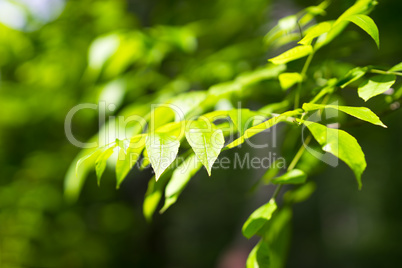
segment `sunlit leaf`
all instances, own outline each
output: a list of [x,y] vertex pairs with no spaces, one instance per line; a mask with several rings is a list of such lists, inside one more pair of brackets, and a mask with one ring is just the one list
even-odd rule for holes
[[186,138],[196,155],[200,161],[205,167],[209,175],[211,175],[211,170],[212,166],[219,155],[222,148],[223,148],[225,140],[223,135],[222,130],[219,129],[212,123],[200,120],[196,121],[193,121],[189,124],[185,134]]
[[299,20],[299,24],[302,26],[304,26],[307,24],[312,20],[313,20],[315,16],[320,15],[325,15],[326,13],[325,9],[327,8],[330,2],[331,1],[323,1],[317,6],[311,6],[304,9],[304,11],[307,13]]
[[365,75],[368,70],[368,68],[366,67],[356,67],[351,70],[342,78],[340,86],[341,88],[345,88],[348,85],[357,80]]
[[305,182],[307,178],[307,174],[303,171],[298,169],[293,169],[287,172],[283,175],[273,179],[272,182],[274,184],[301,184]]
[[289,111],[277,116],[272,118],[262,123],[252,127],[246,130],[243,135],[226,146],[229,149],[237,146],[245,142],[245,140],[250,138],[255,135],[281,122],[285,121],[290,117],[291,117],[300,113],[300,111]]
[[189,181],[202,166],[202,163],[200,162],[195,154],[194,154],[189,157],[179,166],[175,169],[170,180],[167,185],[165,191],[165,203],[161,211],[162,212],[166,211],[168,208],[176,202],[179,196],[186,186]]
[[323,46],[331,42],[335,38],[340,35],[349,23],[350,22],[346,18],[356,14],[364,14],[370,11],[376,3],[376,1],[370,0],[360,0],[355,2],[355,4],[345,11],[335,22],[332,28],[329,32],[324,34],[319,37],[315,45],[315,49],[318,50]]
[[143,170],[148,167],[151,163],[150,164],[150,159],[148,155],[148,153],[146,149],[147,148],[144,148],[143,153],[143,158],[140,166],[140,170]]
[[372,77],[365,81],[359,86],[358,91],[359,97],[360,97],[366,101],[373,97],[381,94],[388,90],[394,84],[396,79],[395,75],[389,74],[385,75],[377,75],[373,77]]
[[142,134],[141,135],[137,135],[131,138],[129,146],[125,153],[124,148],[120,148],[118,159],[116,165],[116,175],[117,183],[116,187],[119,188],[121,183],[129,172],[132,167],[137,161],[145,145],[146,135]]
[[298,73],[283,73],[281,74],[280,74],[278,78],[279,78],[280,85],[283,90],[287,90],[288,89],[297,83],[301,82],[303,80],[302,76]]
[[85,170],[86,167],[84,166],[92,166],[94,165],[96,160],[102,152],[102,150],[98,149],[96,149],[96,150],[82,157],[77,161],[76,166],[76,175],[80,173],[81,172],[80,170],[83,165]]
[[251,111],[248,109],[235,109],[237,110],[232,110],[228,112],[229,115],[240,135],[243,135],[245,130],[251,127],[253,124],[254,119],[258,114],[257,112]]
[[80,192],[88,173],[94,167],[96,159],[102,151],[98,148],[94,149],[83,149],[80,153],[72,163],[69,167],[65,178],[64,185],[65,196],[68,202],[74,202],[78,197]]
[[229,111],[225,111],[217,110],[219,111],[214,111],[203,115],[199,118],[202,120],[206,120],[210,122],[214,122],[216,120],[225,118],[229,116]]
[[329,128],[325,126],[320,124],[307,121],[303,121],[304,125],[306,125],[314,137],[322,147],[323,150],[330,153],[334,155],[346,163],[353,171],[355,175],[360,189],[362,185],[361,180],[361,176],[366,167],[366,163],[364,154],[360,146],[354,137],[342,130]]
[[277,208],[277,204],[276,206],[275,200],[272,199],[271,201],[264,205],[259,208],[252,213],[244,224],[242,228],[242,232],[243,234],[246,238],[250,238],[258,232],[263,226],[266,222],[270,220],[272,215]]
[[334,22],[335,21],[325,21],[313,26],[308,30],[307,31],[305,37],[297,43],[304,45],[310,45],[312,40],[317,37],[321,35],[330,31]]
[[277,64],[284,64],[291,61],[304,57],[312,53],[313,51],[312,47],[310,45],[306,45],[304,46],[298,46],[291,49],[287,51],[276,57],[269,59],[272,63]]
[[377,27],[375,23],[371,18],[366,15],[360,14],[356,14],[345,18],[345,19],[350,21],[357,25],[358,26],[370,35],[374,40],[378,48],[379,48],[380,44],[379,37],[379,32]]
[[361,120],[366,121],[379,126],[386,127],[381,121],[378,116],[369,109],[370,108],[364,107],[351,107],[347,106],[329,105],[321,105],[317,104],[305,103],[302,108],[306,111],[311,111],[321,109],[328,109],[326,108],[336,109],[346,113],[357,118]]
[[285,17],[281,19],[278,21],[278,25],[280,29],[290,31],[296,27],[297,25],[297,16],[295,15],[291,15],[286,17]]
[[156,181],[169,166],[173,162],[177,155],[180,144],[179,140],[174,136],[169,135],[164,133],[150,133],[146,138],[146,147],[149,159],[155,173]]
[[101,153],[97,159],[95,165],[95,169],[97,177],[97,181],[98,185],[100,185],[100,181],[107,164],[107,161],[113,153],[116,146],[116,145],[110,147]]
[[162,104],[164,105],[159,105],[154,108],[151,112],[150,119],[150,124],[149,129],[150,127],[150,132],[153,132],[160,127],[172,121],[176,118],[176,114],[174,110],[173,109],[174,107],[168,104]]
[[402,62],[392,67],[389,71],[395,72],[402,71]]

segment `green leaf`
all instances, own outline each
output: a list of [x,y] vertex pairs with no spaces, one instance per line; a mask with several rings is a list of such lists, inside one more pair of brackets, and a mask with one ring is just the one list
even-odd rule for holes
[[261,179],[265,184],[269,184],[271,181],[279,172],[281,170],[278,164],[277,163],[278,160],[275,160],[266,171],[262,177],[262,179]]
[[359,86],[358,91],[359,97],[360,97],[366,101],[373,97],[381,94],[388,90],[395,82],[396,78],[395,75],[390,74],[388,75],[377,75],[365,81]]
[[325,21],[313,26],[309,29],[308,29],[304,38],[298,42],[299,44],[304,45],[310,45],[312,40],[317,37],[321,35],[330,31],[334,22],[335,21]]
[[95,149],[83,149],[77,156],[73,161],[69,167],[65,177],[64,186],[64,191],[65,197],[68,202],[75,202],[78,197],[87,175],[94,166],[97,158],[102,152],[104,148],[97,148]]
[[304,9],[304,10],[306,13],[299,21],[300,26],[304,26],[314,19],[315,16],[318,15],[325,15],[326,13],[325,9],[328,7],[329,3],[329,1],[323,1],[317,6],[311,6]]
[[196,155],[200,161],[205,167],[209,175],[211,175],[211,169],[220,152],[223,147],[225,142],[224,137],[222,130],[218,129],[215,125],[209,122],[199,120],[189,122],[189,124],[185,134],[186,138]]
[[119,189],[120,185],[127,175],[132,167],[137,161],[141,153],[145,146],[146,134],[141,134],[135,136],[131,138],[129,146],[126,153],[123,148],[120,149],[118,159],[116,163],[116,177],[117,183],[116,188]]
[[306,103],[304,104],[303,105],[303,110],[307,111],[311,111],[321,109],[325,109],[330,108],[339,110],[357,118],[361,120],[366,121],[373,124],[381,126],[385,128],[386,128],[386,125],[384,125],[376,114],[372,112],[369,108],[363,107],[350,107],[346,106],[330,105],[322,105],[316,104]]
[[149,134],[146,138],[146,149],[148,154],[149,160],[154,170],[156,179],[157,181],[162,174],[169,166],[173,162],[177,155],[180,144],[179,140],[174,136],[169,135],[165,133],[155,133],[157,132]]
[[300,184],[305,183],[306,179],[307,179],[307,175],[304,171],[297,169],[293,169],[287,172],[283,175],[273,179],[272,182],[274,184]]
[[153,215],[156,210],[161,199],[163,194],[163,190],[169,178],[169,176],[167,176],[163,175],[158,181],[152,177],[148,183],[148,187],[144,198],[143,209],[143,213],[145,218],[149,223],[151,220]]
[[364,171],[366,167],[366,163],[364,154],[360,146],[354,137],[342,130],[329,128],[325,126],[320,124],[307,121],[303,121],[304,125],[306,125],[316,140],[321,145],[323,150],[330,153],[334,155],[346,163],[353,171],[356,177],[358,184],[360,190],[362,185],[361,180],[361,176]]
[[402,71],[402,62],[394,66],[390,69],[388,70],[394,72]]
[[278,78],[279,78],[280,85],[283,90],[286,90],[293,86],[293,85],[302,81],[303,80],[302,76],[298,73],[283,73],[281,74],[280,74]]
[[340,86],[341,88],[345,88],[348,85],[362,77],[367,73],[368,69],[367,67],[356,67],[351,70],[345,75],[341,81],[342,84]]
[[284,64],[291,61],[304,57],[312,53],[313,51],[312,46],[308,45],[301,45],[303,46],[298,46],[291,49],[287,51],[276,57],[269,59],[272,63],[277,64]]
[[146,168],[150,165],[150,159],[148,155],[148,153],[146,149],[147,148],[144,148],[143,153],[143,157],[142,162],[140,168],[140,170],[144,170]]
[[310,182],[306,184],[305,184],[294,190],[289,191],[284,194],[283,197],[284,201],[288,203],[297,203],[302,202],[308,199],[316,189],[316,185],[314,182]]
[[150,132],[153,132],[160,127],[165,125],[172,121],[176,118],[176,114],[174,110],[167,104],[165,105],[163,105],[155,107],[151,112],[150,117],[150,122],[149,126]]
[[380,47],[379,36],[379,32],[377,27],[375,23],[369,16],[361,14],[356,14],[347,17],[344,19],[352,22],[358,26],[371,36],[374,40],[378,48]]
[[247,259],[246,266],[246,268],[267,268],[271,267],[270,253],[270,249],[268,243],[262,239],[257,244],[252,250],[249,255]]
[[162,213],[168,209],[172,205],[176,202],[179,196],[185,187],[198,170],[202,167],[202,163],[198,161],[197,157],[194,153],[186,159],[180,166],[175,169],[170,180],[167,185],[165,191],[165,203],[163,207],[160,212]]
[[97,159],[95,165],[95,169],[97,177],[97,181],[99,187],[100,184],[100,181],[104,171],[106,167],[107,161],[113,153],[116,146],[116,145],[110,147],[101,153]]
[[279,73],[280,73],[286,69],[286,65],[278,65],[268,64],[268,65],[262,68],[255,70],[251,72],[242,74],[237,77],[235,81],[240,84],[244,87],[252,85],[257,83],[261,81],[272,79],[277,77]]
[[102,150],[98,149],[96,149],[96,150],[82,157],[77,161],[76,166],[76,176],[80,173],[82,166],[85,170],[88,167],[92,167],[95,163],[95,162],[98,157],[102,152]]
[[253,212],[242,227],[242,231],[243,235],[247,238],[250,238],[258,232],[263,226],[266,222],[270,220],[277,207],[275,200],[271,199],[268,203],[262,206]]
[[217,110],[219,111],[216,111],[210,112],[199,117],[201,118],[198,119],[205,120],[206,120],[210,122],[214,122],[215,120],[222,119],[228,117],[229,113],[229,112],[225,110],[223,111]]
[[295,15],[292,15],[285,17],[279,20],[278,22],[278,26],[281,30],[285,30],[290,31],[294,29],[297,25],[297,16]]
[[246,129],[250,128],[253,125],[254,119],[257,115],[258,117],[258,113],[254,111],[250,111],[249,109],[236,109],[228,112],[229,115],[233,123],[240,134],[241,135],[243,135]]
[[282,114],[278,116],[272,118],[262,123],[252,127],[246,130],[243,135],[226,146],[226,147],[230,149],[239,145],[245,142],[245,140],[250,138],[255,135],[281,122],[286,121],[289,117],[300,114],[300,111],[296,110],[294,111],[289,111]]
[[[292,210],[289,206],[285,206],[277,210],[271,220],[259,231],[259,235],[261,235],[266,242],[268,246],[265,252],[269,252],[270,262],[270,267],[281,268],[285,268],[286,257],[289,247],[291,239],[291,227],[290,229],[292,214]],[[257,259],[258,261],[258,254]]]
[[320,36],[315,44],[315,50],[319,49],[323,46],[331,42],[335,38],[342,33],[344,29],[345,29],[349,22],[346,18],[356,14],[361,14],[368,13],[372,8],[376,2],[372,0],[360,0],[355,2],[355,4],[348,9],[337,19],[332,28],[329,32]]

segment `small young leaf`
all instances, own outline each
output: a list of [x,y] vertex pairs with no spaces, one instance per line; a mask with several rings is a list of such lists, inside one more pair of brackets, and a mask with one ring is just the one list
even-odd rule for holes
[[357,118],[361,120],[366,121],[373,124],[381,126],[386,128],[386,125],[384,125],[376,114],[372,112],[369,108],[363,107],[350,107],[346,106],[328,105],[322,105],[316,104],[306,103],[304,104],[303,105],[303,110],[308,111],[312,111],[314,110],[330,108],[339,110]]
[[180,166],[175,169],[170,180],[167,185],[165,191],[165,203],[163,207],[160,212],[162,213],[167,210],[170,206],[174,204],[185,187],[190,180],[195,174],[202,166],[202,163],[198,161],[197,155],[193,154],[186,159]]
[[329,128],[325,126],[320,124],[307,121],[303,121],[303,124],[307,126],[313,136],[322,147],[323,150],[330,153],[334,155],[346,163],[353,171],[356,177],[358,184],[360,190],[362,186],[361,180],[361,176],[366,167],[366,163],[364,154],[360,146],[354,137],[342,130]]
[[321,35],[330,31],[334,22],[335,21],[325,21],[313,26],[309,29],[308,29],[306,34],[304,38],[298,42],[299,44],[304,45],[310,45],[312,40],[317,37]]
[[205,167],[209,175],[211,175],[211,169],[220,152],[224,145],[225,140],[223,135],[222,130],[218,129],[214,124],[209,122],[199,120],[197,121],[192,121],[189,125],[186,131],[185,135],[188,142],[192,148],[198,158]]
[[359,86],[358,91],[359,97],[360,97],[366,101],[373,97],[381,94],[388,90],[395,82],[396,78],[395,75],[389,74],[385,75],[377,75],[365,81]]
[[356,67],[351,70],[342,78],[340,86],[341,88],[345,88],[348,85],[357,80],[365,75],[368,70],[368,68],[366,67]]
[[104,171],[106,167],[107,161],[113,153],[114,149],[117,146],[115,145],[111,147],[110,147],[101,153],[97,159],[95,165],[95,169],[97,177],[97,181],[99,187],[100,184],[100,181]]
[[157,133],[156,132],[149,134],[146,138],[146,149],[148,154],[149,160],[154,170],[156,179],[157,181],[162,174],[169,166],[173,162],[177,155],[180,144],[179,140],[175,136],[171,136],[165,133]]
[[370,35],[374,40],[378,48],[380,47],[379,38],[379,32],[377,27],[375,23],[371,18],[366,15],[360,14],[357,14],[349,16],[344,19],[352,22],[358,26]]
[[286,90],[293,86],[295,84],[302,81],[303,80],[302,76],[298,73],[283,73],[281,74],[280,74],[278,78],[279,78],[280,85],[283,90]]
[[116,165],[116,172],[117,186],[116,184],[117,190],[120,186],[120,185],[127,175],[132,167],[137,161],[141,153],[145,146],[146,135],[142,134],[135,136],[131,138],[129,147],[125,153],[123,148],[120,149],[118,159]]
[[291,49],[287,51],[276,57],[269,59],[272,63],[277,64],[284,64],[291,61],[304,57],[312,53],[313,51],[312,46],[308,45],[304,46],[303,44],[302,46],[298,46]]
[[273,179],[272,182],[274,184],[300,184],[305,183],[305,182],[307,178],[307,174],[303,171],[298,169],[294,169],[287,172],[283,175]]
[[246,238],[250,238],[258,232],[263,226],[266,222],[270,220],[277,207],[275,200],[271,199],[271,201],[254,211],[249,217],[245,223],[242,228],[242,232],[243,234]]

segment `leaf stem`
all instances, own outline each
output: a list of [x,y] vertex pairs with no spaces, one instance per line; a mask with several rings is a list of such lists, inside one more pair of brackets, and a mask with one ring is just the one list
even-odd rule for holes
[[[305,140],[301,147],[299,149],[289,166],[287,170],[288,171],[289,171],[293,170],[303,154],[307,145],[309,144],[312,138],[312,137],[310,134]],[[278,195],[283,186],[283,184],[279,184],[281,185],[278,185],[274,192],[272,197],[270,198],[275,200]]]
[[391,74],[399,76],[402,76],[402,73],[400,72],[386,71],[375,69],[371,69],[370,71],[371,73],[384,74]]
[[303,154],[307,145],[310,143],[312,137],[310,134],[305,140],[304,142],[296,154],[289,166],[287,170],[288,171],[289,171],[293,170]]
[[314,55],[314,49],[311,54],[308,57],[302,69],[301,74],[302,79],[298,84],[298,85],[295,96],[294,109],[296,109],[299,107],[300,97],[302,85],[302,83],[307,72],[309,66],[311,62]]

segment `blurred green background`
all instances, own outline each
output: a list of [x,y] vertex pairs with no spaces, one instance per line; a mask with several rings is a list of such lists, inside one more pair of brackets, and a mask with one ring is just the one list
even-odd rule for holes
[[[264,46],[263,37],[279,18],[289,15],[318,2],[295,0],[209,0],[195,1],[173,0],[0,0],[0,267],[195,267],[243,267],[248,253],[256,241],[242,238],[241,226],[249,214],[272,194],[271,187],[264,187],[252,196],[248,191],[264,170],[215,170],[210,178],[204,170],[194,177],[175,205],[162,215],[156,214],[152,223],[147,223],[142,214],[142,204],[148,181],[152,175],[149,169],[142,171],[134,170],[124,182],[120,190],[115,190],[114,172],[111,168],[98,188],[94,174],[90,173],[77,202],[71,205],[63,199],[64,174],[79,150],[68,142],[64,132],[64,119],[70,109],[80,103],[96,103],[103,101],[117,105],[116,113],[146,104],[153,98],[163,99],[188,90],[206,89],[213,84],[230,80],[239,74],[265,64],[268,58],[279,53]],[[399,166],[402,161],[401,126],[402,111],[398,110],[382,118],[388,129],[364,125],[348,129],[359,141],[366,154],[368,167],[363,177],[363,191],[358,191],[352,174],[344,164],[337,168],[327,168],[311,179],[317,182],[317,191],[309,200],[294,207],[293,234],[287,267],[397,267],[400,262],[402,234],[401,190],[402,184]],[[381,0],[371,15],[380,29],[381,50],[377,50],[368,36],[348,30],[316,56],[357,65],[373,64],[391,66],[402,61],[401,49],[402,1]],[[85,141],[98,132],[98,120],[96,110],[78,112],[73,121],[73,132],[77,139]],[[273,91],[249,97],[242,106],[258,107],[281,98],[276,92],[279,86],[270,85]],[[328,18],[334,18],[350,6],[354,1],[337,0],[328,8]],[[349,104],[359,106],[362,102],[346,94]],[[252,150],[250,154],[262,156],[268,153],[263,150]],[[229,151],[223,154],[230,156],[234,153]]]

